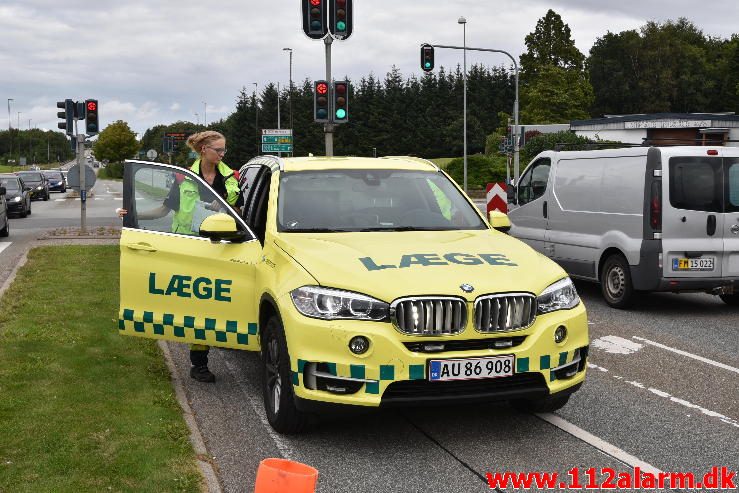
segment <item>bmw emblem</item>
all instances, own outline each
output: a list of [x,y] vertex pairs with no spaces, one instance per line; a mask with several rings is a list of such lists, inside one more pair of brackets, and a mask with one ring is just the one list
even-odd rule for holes
[[465,292],[468,293],[470,293],[474,291],[474,287],[471,285],[466,283],[461,285],[460,284],[460,289]]

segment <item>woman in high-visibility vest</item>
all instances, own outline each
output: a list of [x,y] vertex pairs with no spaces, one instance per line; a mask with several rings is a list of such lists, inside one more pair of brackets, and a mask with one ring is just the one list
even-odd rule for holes
[[[191,135],[187,140],[187,145],[200,156],[190,168],[208,183],[218,195],[225,199],[227,203],[238,210],[241,206],[243,201],[233,170],[221,160],[226,153],[226,138],[217,131],[204,131]],[[195,235],[192,224],[195,207],[200,199],[200,194],[197,183],[182,176],[178,176],[161,206],[153,210],[137,213],[138,219],[156,219],[166,216],[170,211],[174,211],[171,228],[172,233]],[[208,368],[208,357],[209,347],[204,345],[190,344],[190,358],[192,365],[190,374],[193,379],[203,382],[215,382],[215,377]],[[126,209],[117,209],[118,216],[123,217],[128,213]]]

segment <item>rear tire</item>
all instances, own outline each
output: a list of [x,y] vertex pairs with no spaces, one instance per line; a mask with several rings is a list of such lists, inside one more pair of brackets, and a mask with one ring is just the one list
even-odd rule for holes
[[723,295],[719,295],[719,296],[723,302],[730,306],[737,307],[739,307],[739,294],[721,294]]
[[634,300],[634,291],[629,266],[625,258],[619,254],[609,256],[603,266],[601,273],[600,280],[601,290],[606,303],[615,308],[619,309],[623,309],[632,305]]
[[538,413],[553,412],[562,408],[569,401],[570,394],[562,396],[555,395],[539,399],[524,399],[511,401],[511,405],[517,410],[523,412]]
[[304,430],[307,420],[306,415],[298,410],[295,404],[289,355],[283,328],[278,316],[273,316],[268,321],[261,337],[262,375],[262,381],[264,405],[268,420],[272,428],[279,433],[286,434],[296,434]]

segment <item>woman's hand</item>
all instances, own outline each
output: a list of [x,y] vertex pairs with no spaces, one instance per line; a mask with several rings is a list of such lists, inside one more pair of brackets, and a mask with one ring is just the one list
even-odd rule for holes
[[118,216],[118,217],[122,219],[127,214],[127,210],[122,208],[116,208],[116,210],[115,211]]

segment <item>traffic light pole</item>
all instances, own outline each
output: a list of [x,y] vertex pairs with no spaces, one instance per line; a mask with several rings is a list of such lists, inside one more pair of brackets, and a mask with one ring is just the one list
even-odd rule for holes
[[519,67],[514,57],[509,53],[503,50],[464,47],[441,45],[434,44],[433,47],[437,48],[456,49],[470,51],[477,51],[501,53],[506,55],[510,58],[514,65],[515,71],[515,90],[514,113],[514,128],[513,132],[514,146],[514,183],[518,183],[520,169],[519,158],[519,139],[518,135],[519,129]]
[[[331,47],[333,40],[332,36],[329,35],[324,38],[326,59],[326,80],[331,88],[333,87],[331,75]],[[324,124],[326,157],[333,157],[333,138],[334,126],[331,122]],[[331,108],[329,111],[329,115],[330,121],[333,120]],[[329,109],[331,106],[332,95],[329,94]]]
[[[86,135],[83,133],[77,135],[77,163],[79,170],[79,183],[80,187],[79,190],[81,202],[81,234],[86,234],[86,172],[84,160],[84,144]],[[77,127],[76,119],[75,121],[75,127]]]

